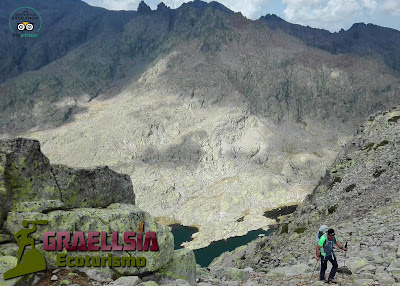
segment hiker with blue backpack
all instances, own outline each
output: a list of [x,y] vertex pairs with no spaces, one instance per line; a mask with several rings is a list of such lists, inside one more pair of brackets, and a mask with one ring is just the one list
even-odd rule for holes
[[[337,283],[334,279],[338,266],[338,265],[334,251],[334,244],[341,249],[346,252],[347,248],[343,247],[336,237],[333,229],[323,225],[319,230],[317,238],[316,257],[317,261],[321,261],[320,280],[329,283]],[[329,260],[332,264],[332,268],[330,272],[328,280],[325,281],[325,273],[327,269],[327,264]]]

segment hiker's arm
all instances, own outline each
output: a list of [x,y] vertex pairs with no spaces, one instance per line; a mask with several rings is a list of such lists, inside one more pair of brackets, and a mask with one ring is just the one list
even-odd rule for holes
[[347,248],[345,248],[340,244],[341,243],[337,241],[336,244],[338,247],[344,251],[347,251]]
[[319,255],[320,251],[320,247],[322,246],[317,245],[316,250],[316,260],[319,261],[320,259]]

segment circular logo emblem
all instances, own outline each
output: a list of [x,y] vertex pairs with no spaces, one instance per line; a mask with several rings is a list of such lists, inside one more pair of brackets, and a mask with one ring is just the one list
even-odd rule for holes
[[10,16],[9,21],[9,26],[12,32],[15,33],[20,32],[32,34],[36,34],[40,31],[42,24],[42,19],[40,15],[34,8],[28,7],[20,7],[15,10]]

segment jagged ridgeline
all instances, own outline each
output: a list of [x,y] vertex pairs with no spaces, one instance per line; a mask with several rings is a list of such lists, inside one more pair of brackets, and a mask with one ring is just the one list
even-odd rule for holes
[[400,32],[394,29],[386,28],[371,24],[357,23],[352,26],[349,30],[345,31],[343,29],[338,32],[332,33],[326,30],[313,28],[308,26],[306,27],[296,24],[289,23],[275,15],[269,14],[258,19],[264,22],[272,29],[279,29],[289,34],[298,38],[308,45],[325,50],[331,53],[336,54],[352,53],[362,56],[366,56],[382,60],[390,68],[400,71]]
[[[30,0],[28,4],[37,8],[43,19],[43,29],[37,39],[16,39],[4,33],[1,48],[0,92],[1,124],[0,129],[2,133],[13,133],[27,130],[32,127],[43,128],[62,125],[79,113],[85,113],[86,107],[80,103],[81,98],[84,102],[105,94],[109,96],[117,93],[129,84],[135,84],[140,75],[160,60],[166,61],[166,70],[157,75],[167,79],[163,82],[163,89],[186,96],[203,97],[203,107],[217,104],[221,98],[235,91],[247,100],[252,113],[271,118],[278,122],[287,115],[291,120],[300,121],[310,117],[324,121],[332,119],[345,122],[357,120],[360,116],[375,110],[389,107],[398,100],[399,76],[392,68],[397,69],[397,64],[388,62],[392,52],[394,63],[398,56],[397,44],[390,42],[384,57],[385,61],[372,57],[362,57],[350,54],[334,55],[308,46],[279,30],[271,30],[261,21],[251,21],[216,2],[208,3],[197,1],[187,3],[174,10],[160,4],[155,12],[142,2],[137,12],[112,11],[90,6],[80,1],[52,1],[47,3]],[[12,13],[15,3],[2,0],[2,10]],[[186,77],[179,76],[184,68]],[[351,48],[342,52],[353,52]],[[7,15],[3,13],[3,23]]]

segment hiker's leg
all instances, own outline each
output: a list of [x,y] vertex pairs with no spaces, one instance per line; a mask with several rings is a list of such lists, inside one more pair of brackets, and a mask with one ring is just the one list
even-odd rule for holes
[[321,258],[321,265],[320,276],[320,280],[325,280],[325,274],[327,267],[327,261],[323,256],[319,257]]
[[338,267],[337,259],[336,259],[335,255],[332,255],[329,260],[330,260],[332,264],[332,268],[329,275],[329,278],[332,279],[334,278]]

